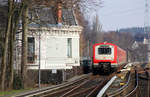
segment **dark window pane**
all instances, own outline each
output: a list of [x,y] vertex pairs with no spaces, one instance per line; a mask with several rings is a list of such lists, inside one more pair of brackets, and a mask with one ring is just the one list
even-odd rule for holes
[[28,37],[28,63],[34,63],[35,59],[34,60],[35,52],[35,41],[34,37]]
[[68,48],[67,46],[68,51],[67,49],[67,55],[69,58],[72,57],[72,38],[68,38],[67,40],[67,44]]
[[98,54],[111,54],[111,48],[98,48]]

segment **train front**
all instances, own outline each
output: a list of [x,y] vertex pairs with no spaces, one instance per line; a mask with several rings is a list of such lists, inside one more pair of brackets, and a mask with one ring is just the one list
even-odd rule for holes
[[93,74],[96,74],[101,72],[108,73],[110,72],[111,68],[111,63],[114,63],[115,59],[115,45],[114,45],[110,43],[97,43],[99,44],[95,44],[93,47],[93,65],[92,63]]

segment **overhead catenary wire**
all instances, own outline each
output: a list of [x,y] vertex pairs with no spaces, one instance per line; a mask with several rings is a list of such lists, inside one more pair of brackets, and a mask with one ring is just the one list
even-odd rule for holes
[[118,12],[116,11],[117,12],[112,12],[104,14],[102,14],[100,13],[101,16],[109,16],[116,15],[129,14],[134,14],[136,12],[143,12],[144,14],[143,7],[139,7],[137,8],[131,9],[119,11]]

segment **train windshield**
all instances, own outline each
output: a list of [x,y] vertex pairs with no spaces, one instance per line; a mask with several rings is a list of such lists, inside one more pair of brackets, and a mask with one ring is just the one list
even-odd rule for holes
[[98,48],[98,53],[101,54],[111,54],[111,48]]

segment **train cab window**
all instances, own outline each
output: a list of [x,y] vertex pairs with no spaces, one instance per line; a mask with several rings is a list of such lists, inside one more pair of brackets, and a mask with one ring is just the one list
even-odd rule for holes
[[98,48],[98,54],[111,54],[111,48]]

